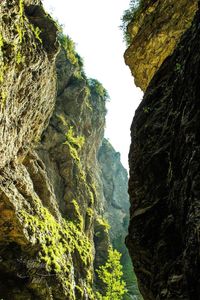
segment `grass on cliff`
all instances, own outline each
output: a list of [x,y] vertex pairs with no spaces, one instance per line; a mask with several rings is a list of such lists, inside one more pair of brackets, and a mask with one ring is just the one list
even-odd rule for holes
[[[71,38],[67,35],[64,34],[62,25],[60,25],[57,21],[57,26],[59,31],[58,38],[59,41],[61,45],[66,52],[67,59],[75,66],[77,67],[77,69],[74,73],[76,79],[85,79],[87,83],[88,87],[88,91],[98,96],[102,97],[105,101],[109,99],[109,95],[107,91],[99,81],[95,79],[87,78],[84,71],[83,66],[84,65],[83,60],[80,56],[76,51],[75,44]],[[89,104],[87,105],[91,108]]]
[[[80,227],[76,222],[68,221],[63,219],[59,223],[42,204],[39,198],[35,198],[33,203],[35,209],[34,213],[30,213],[24,210],[20,211],[19,216],[24,225],[28,235],[31,237],[32,243],[36,244],[38,248],[37,259],[37,264],[34,265],[35,271],[31,268],[30,272],[30,277],[35,276],[37,277],[39,273],[42,273],[47,279],[53,276],[58,279],[66,293],[70,298],[71,300],[75,300],[74,294],[74,288],[72,285],[70,274],[73,272],[72,267],[72,260],[74,256],[79,262],[81,268],[87,270],[85,277],[87,284],[86,289],[89,291],[92,280],[92,275],[89,267],[92,260],[92,247],[88,238]],[[78,284],[75,289],[82,290],[82,294],[84,292]]]
[[131,36],[128,31],[128,24],[136,19],[136,18],[141,11],[144,6],[145,0],[131,0],[129,5],[129,9],[125,10],[123,15],[121,19],[122,23],[120,27],[122,29],[124,36],[124,41],[126,42],[127,46],[129,46],[131,42]]
[[107,100],[110,98],[109,95],[107,91],[99,81],[95,79],[91,79],[91,78],[87,80],[89,87],[92,93],[93,93],[100,96],[101,97],[106,101]]

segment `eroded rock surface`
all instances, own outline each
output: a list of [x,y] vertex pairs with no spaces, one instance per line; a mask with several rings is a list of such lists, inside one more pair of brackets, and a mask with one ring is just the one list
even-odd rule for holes
[[133,22],[130,23],[128,27],[128,31],[131,38],[131,43],[125,54],[125,62],[130,68],[135,80],[135,84],[145,91],[152,78],[166,58],[171,55],[185,30],[190,27],[192,21],[198,6],[198,0],[183,0],[179,1],[169,0],[150,0],[148,1],[142,1],[141,7],[135,15]]
[[200,232],[200,226],[199,187],[200,183],[199,171],[200,141],[199,131],[200,97],[199,85],[200,75],[200,57],[199,53],[200,41],[200,15],[199,10],[190,29],[185,33],[173,54],[166,59],[153,78],[147,89],[143,100],[136,112],[132,126],[132,141],[129,158],[130,164],[130,176],[129,191],[131,199],[131,218],[127,242],[139,283],[140,288],[145,300],[169,299],[173,300],[182,299],[186,300],[200,299],[199,252],[200,246],[199,236]]
[[[0,107],[1,111],[0,120],[0,138],[1,142],[0,149],[0,169],[11,161],[22,160],[26,153],[27,147],[29,147],[39,139],[44,129],[47,125],[55,103],[56,80],[55,75],[55,57],[58,50],[58,44],[56,40],[56,35],[57,29],[54,22],[51,19],[44,11],[41,5],[40,1],[10,1],[2,0],[0,7],[0,84]],[[41,24],[34,25],[29,19],[28,12],[30,7],[40,7],[40,16]],[[49,44],[49,48],[46,49],[43,37],[44,35]],[[38,33],[43,30],[42,36]],[[51,28],[51,33],[46,29]],[[42,26],[45,22],[46,27]]]
[[[97,152],[102,140],[105,122],[105,92],[102,86],[95,80],[88,80],[83,72],[80,58],[72,48],[68,47],[71,41],[63,36],[64,43],[56,61],[57,66],[57,85],[56,76],[55,60],[58,50],[58,44],[56,36],[57,28],[52,20],[44,11],[40,1],[2,1],[0,6],[1,12],[1,24],[2,34],[0,39],[1,63],[1,117],[0,208],[0,295],[4,300],[69,299],[94,299],[93,286],[93,272],[94,248],[93,239],[94,221],[101,210],[101,205],[98,199]],[[58,95],[56,100],[56,83],[58,88]]]

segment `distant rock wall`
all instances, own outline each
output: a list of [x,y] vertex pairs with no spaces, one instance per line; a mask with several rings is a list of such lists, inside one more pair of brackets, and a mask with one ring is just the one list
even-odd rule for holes
[[[200,243],[199,238],[200,211],[199,202],[199,154],[200,144],[199,133],[200,95],[199,91],[200,57],[199,53],[200,41],[200,31],[199,27],[200,15],[199,10],[191,26],[185,33],[171,56],[166,59],[158,69],[146,90],[144,97],[136,112],[131,128],[132,142],[129,155],[130,173],[129,190],[131,201],[131,216],[127,243],[138,279],[140,289],[145,300],[170,299],[182,299],[186,300],[200,299],[199,254]],[[129,49],[129,53],[135,60],[135,54]],[[163,24],[166,24],[164,10],[163,12]],[[182,6],[178,12],[182,15]],[[168,45],[164,45],[164,52]],[[191,11],[187,9],[186,14]],[[159,5],[159,1],[154,2]],[[152,36],[156,32],[152,31]]]
[[123,236],[125,237],[127,229],[127,224],[126,223],[129,212],[129,200],[127,191],[128,185],[128,175],[126,169],[122,165],[120,159],[120,153],[116,152],[108,140],[104,139],[102,144],[98,153],[98,160],[100,165],[104,196],[104,217],[108,220],[111,227],[110,232],[110,237],[113,244],[116,238],[116,237]]
[[[104,139],[98,153],[98,158],[100,169],[100,174],[103,191],[103,198],[102,202],[104,206],[104,210],[103,215],[110,225],[109,236],[112,246],[122,254],[121,261],[123,268],[124,275],[123,278],[127,285],[128,292],[124,299],[133,299],[134,295],[139,300],[141,296],[138,290],[137,283],[132,267],[131,261],[125,244],[125,239],[128,230],[129,214],[128,180],[128,175],[120,160],[120,153],[116,152],[108,140]],[[101,238],[97,245],[101,244],[101,251],[97,251],[96,265],[98,266],[105,262],[106,256],[106,238]]]

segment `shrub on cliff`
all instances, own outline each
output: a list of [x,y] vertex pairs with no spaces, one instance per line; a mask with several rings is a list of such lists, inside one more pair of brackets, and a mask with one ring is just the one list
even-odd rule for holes
[[129,9],[125,10],[121,20],[122,20],[122,24],[120,27],[122,30],[124,34],[124,39],[127,45],[130,45],[131,41],[131,37],[127,29],[128,24],[135,19],[135,18],[143,7],[144,3],[145,0],[131,0],[130,2]]
[[99,96],[105,98],[103,99],[107,100],[109,99],[109,95],[107,91],[99,81],[95,79],[91,79],[91,78],[87,80],[88,82],[88,84],[91,90],[94,94],[99,95]]
[[105,290],[104,295],[97,293],[97,299],[100,300],[122,300],[123,296],[126,292],[125,283],[122,279],[123,272],[122,271],[122,266],[120,262],[121,255],[117,250],[110,248],[109,251],[108,255],[108,259],[105,265],[99,267],[99,270],[97,270],[98,275],[100,279],[104,284],[105,286]]

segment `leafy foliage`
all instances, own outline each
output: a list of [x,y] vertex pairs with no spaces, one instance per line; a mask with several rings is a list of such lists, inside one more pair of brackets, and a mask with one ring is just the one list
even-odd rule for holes
[[85,140],[84,136],[75,136],[73,126],[70,126],[70,127],[67,133],[66,134],[67,141],[72,144],[77,146],[80,150],[84,144]]
[[107,220],[102,217],[98,217],[97,220],[98,224],[99,223],[102,227],[103,225],[104,231],[108,233],[108,232],[110,228],[110,226]]
[[66,57],[69,61],[75,68],[74,75],[74,80],[76,79],[80,80],[81,79],[86,79],[86,77],[83,66],[84,66],[84,63],[82,58],[76,51],[75,43],[74,42],[69,36],[64,34],[63,30],[63,26],[58,23],[58,21],[56,21],[56,23],[58,30],[58,40],[60,43],[60,44],[65,51],[66,55]]
[[[113,241],[113,247],[122,254],[121,259],[122,268],[123,274],[122,278],[125,282],[126,283],[127,293],[124,295],[123,300],[129,300],[133,299],[133,296],[137,297],[137,300],[141,300],[143,299],[139,291],[137,283],[137,279],[135,274],[133,268],[132,262],[127,249],[124,243],[124,239],[125,239],[124,235],[120,235],[114,240]],[[128,215],[127,218],[129,220]]]
[[107,91],[99,81],[95,79],[91,79],[91,78],[87,80],[88,82],[88,84],[91,90],[91,92],[97,95],[98,95],[106,100],[109,99],[109,95]]
[[75,48],[75,44],[72,39],[68,36],[67,36],[61,31],[60,30],[58,37],[59,41],[62,46],[66,51],[67,58],[69,59],[72,64],[78,64],[78,58],[76,54]]
[[127,29],[128,24],[135,19],[138,14],[141,10],[143,8],[144,0],[131,0],[130,3],[129,9],[125,10],[123,15],[122,18],[122,24],[120,27],[122,30],[124,34],[124,39],[127,45],[130,45],[131,41],[131,37]]
[[117,250],[110,248],[109,250],[108,259],[105,265],[99,267],[99,270],[97,270],[98,275],[101,280],[105,285],[106,286],[105,291],[105,295],[103,295],[98,292],[96,297],[100,300],[122,300],[123,296],[126,292],[125,283],[122,279],[123,272],[122,271],[122,266],[120,263],[120,259],[121,255]]

